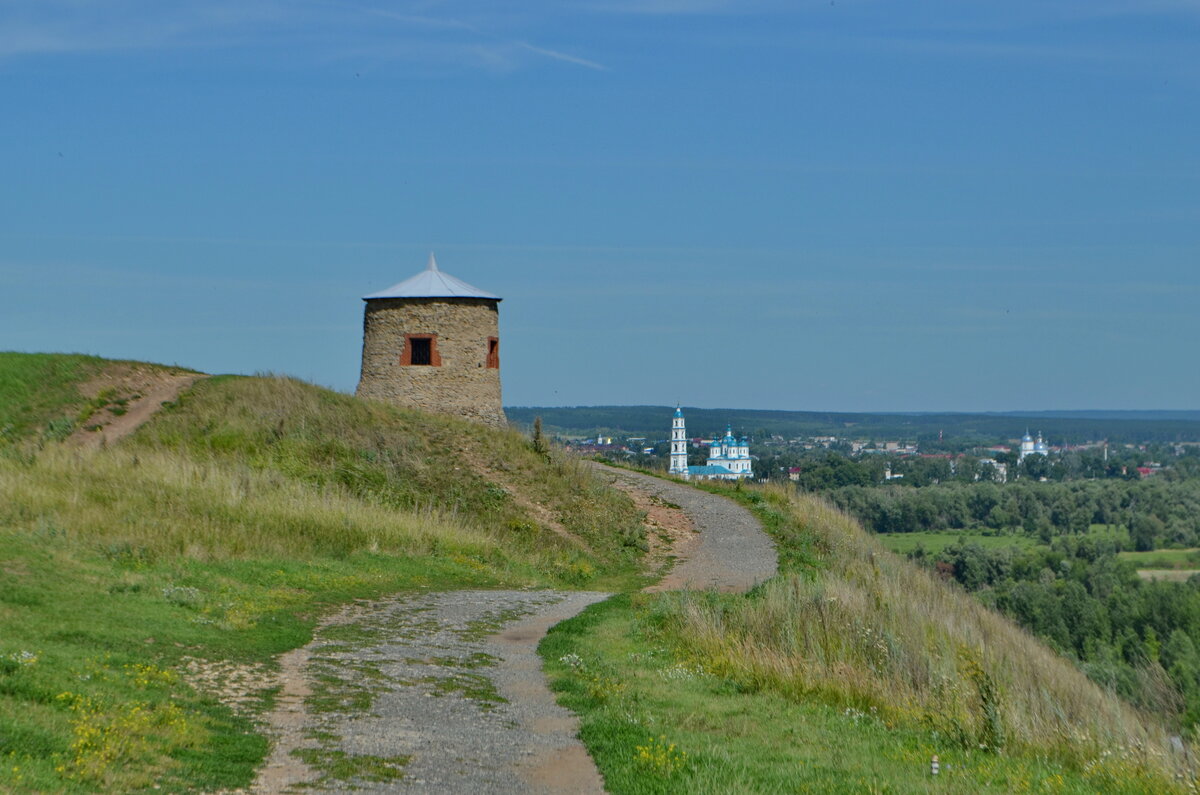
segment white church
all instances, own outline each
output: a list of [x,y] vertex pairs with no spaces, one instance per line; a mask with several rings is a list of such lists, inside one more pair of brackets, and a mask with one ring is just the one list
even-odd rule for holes
[[687,438],[684,418],[681,408],[677,407],[672,422],[671,452],[669,473],[688,479],[713,479],[736,480],[753,476],[748,441],[745,437],[737,439],[733,436],[731,426],[727,427],[727,431],[724,437],[710,441],[708,458],[706,466],[687,466]]
[[1024,460],[1027,456],[1036,454],[1039,455],[1048,456],[1050,451],[1048,446],[1044,440],[1041,432],[1039,431],[1036,442],[1027,430],[1021,441],[1018,456],[1018,463]]

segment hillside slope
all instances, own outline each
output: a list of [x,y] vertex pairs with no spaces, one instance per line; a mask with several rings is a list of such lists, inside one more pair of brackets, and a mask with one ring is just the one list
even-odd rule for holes
[[[4,355],[0,369],[0,402],[8,431],[0,450],[0,789],[6,791],[134,791],[156,783],[169,790],[234,788],[247,785],[267,746],[251,720],[273,698],[277,655],[306,643],[319,616],[348,601],[419,588],[567,586],[622,588],[641,582],[642,518],[627,498],[598,484],[572,460],[541,456],[518,434],[369,403],[286,378],[213,377],[199,382],[123,442],[94,451],[61,441],[96,408],[80,387],[114,364],[85,357]],[[194,684],[201,680],[236,683],[245,709],[234,711]]]
[[[1108,792],[1189,791],[1197,776],[1191,753],[1170,739],[1163,725],[1090,682],[1074,665],[1019,628],[971,599],[968,594],[888,552],[853,521],[819,499],[781,487],[726,487],[709,483],[705,488],[741,501],[757,514],[779,545],[781,574],[746,595],[686,592],[640,594],[598,605],[551,631],[542,651],[563,703],[582,714],[583,736],[613,792],[930,791],[997,791]],[[936,780],[929,773],[935,756],[943,766]]]

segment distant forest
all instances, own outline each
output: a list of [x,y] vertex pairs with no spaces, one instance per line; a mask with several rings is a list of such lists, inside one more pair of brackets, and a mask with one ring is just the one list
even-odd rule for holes
[[[1051,444],[1072,444],[1105,439],[1113,443],[1168,442],[1200,441],[1200,411],[1087,411],[987,413],[845,413],[696,408],[684,407],[689,436],[709,436],[722,432],[731,424],[736,433],[752,436],[757,442],[774,434],[789,438],[829,435],[847,438],[904,439],[923,443],[952,438],[962,443],[987,443],[1020,437],[1027,429],[1043,433]],[[598,433],[615,436],[644,436],[651,440],[668,438],[672,406],[598,406],[594,407],[506,407],[509,421],[528,428],[539,415],[548,433],[590,437]]]

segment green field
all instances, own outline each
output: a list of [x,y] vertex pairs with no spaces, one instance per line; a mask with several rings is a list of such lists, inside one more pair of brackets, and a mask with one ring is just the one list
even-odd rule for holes
[[[874,536],[890,550],[899,554],[907,554],[921,547],[929,554],[936,555],[945,548],[960,542],[976,544],[986,549],[1013,547],[1020,549],[1029,549],[1042,545],[1040,540],[1024,534],[995,531],[961,531],[895,533],[879,533]],[[1118,549],[1128,545],[1128,533],[1122,526],[1095,524],[1089,528],[1088,538],[1113,540]],[[1129,555],[1142,555],[1155,556],[1166,553],[1188,552],[1188,550],[1165,550],[1151,553],[1120,553],[1123,558]],[[1178,566],[1174,564],[1160,566],[1143,564],[1134,560],[1140,568],[1173,568]],[[1185,565],[1200,565],[1200,550],[1195,550],[1197,558],[1187,560]]]
[[1195,569],[1200,568],[1200,549],[1191,548],[1189,549],[1163,549],[1140,552],[1132,551],[1119,553],[1120,558],[1133,564],[1139,569]]
[[1011,534],[991,535],[963,531],[959,532],[922,532],[877,534],[876,536],[888,549],[899,554],[907,554],[921,547],[929,554],[935,555],[943,549],[960,541],[977,544],[988,549],[1007,547],[1030,548],[1039,545],[1039,541],[1028,536]]

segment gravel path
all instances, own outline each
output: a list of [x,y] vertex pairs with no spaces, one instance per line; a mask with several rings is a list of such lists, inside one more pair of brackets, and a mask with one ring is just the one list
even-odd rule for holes
[[[578,724],[573,714],[558,706],[547,686],[536,647],[548,629],[609,595],[604,593],[545,591],[455,591],[402,595],[389,600],[354,606],[321,627],[313,643],[288,655],[283,693],[270,720],[277,742],[252,791],[257,795],[291,792],[550,793],[603,793],[603,781],[577,736]],[[776,573],[776,550],[751,513],[729,500],[655,477],[596,465],[597,473],[621,489],[642,491],[685,511],[700,534],[680,547],[677,563],[656,589],[690,587],[742,592]]]
[[[522,591],[449,591],[406,596],[362,606],[322,628],[308,650],[304,678],[309,682],[303,732],[295,733],[295,746],[275,755],[254,788],[255,793],[306,792],[535,793],[602,793],[602,779],[577,737],[576,716],[557,705],[544,679],[536,646],[548,629],[610,594],[590,592]],[[288,757],[308,764],[288,764]]]
[[682,508],[699,532],[699,543],[688,549],[687,556],[678,561],[662,582],[648,590],[693,589],[715,588],[727,592],[744,591],[777,574],[777,557],[774,545],[751,512],[729,499],[658,477],[595,464],[597,473],[612,480],[617,487],[639,489]]

